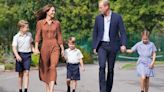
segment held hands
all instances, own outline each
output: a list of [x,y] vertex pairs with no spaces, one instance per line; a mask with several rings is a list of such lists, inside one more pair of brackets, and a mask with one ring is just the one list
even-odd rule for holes
[[126,51],[126,46],[122,45],[120,48],[122,53],[125,53]]
[[65,59],[64,50],[63,48],[61,51],[62,58],[63,56]]
[[36,55],[40,54],[40,52],[38,48],[35,48],[34,51],[34,55]]
[[[125,53],[126,51],[126,45],[125,47],[124,45],[120,47],[122,53]],[[93,53],[97,55],[96,49],[93,49]]]

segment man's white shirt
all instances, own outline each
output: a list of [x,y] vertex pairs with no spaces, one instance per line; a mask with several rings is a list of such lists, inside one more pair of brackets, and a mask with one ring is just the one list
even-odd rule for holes
[[110,27],[111,19],[112,12],[111,9],[108,16],[104,16],[104,34],[102,40],[103,41],[110,42],[109,32],[110,30],[109,31]]

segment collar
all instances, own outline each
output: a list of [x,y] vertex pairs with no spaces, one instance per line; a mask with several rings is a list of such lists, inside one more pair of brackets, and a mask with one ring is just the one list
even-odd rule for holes
[[18,35],[21,36],[27,36],[27,32],[24,34],[22,34],[19,30]]
[[142,44],[146,45],[150,44],[150,42],[149,40],[147,44],[142,43],[144,42],[142,41],[141,40]]
[[104,18],[105,18],[109,21],[110,21],[112,13],[112,11],[111,9],[108,16],[104,16]]
[[78,49],[76,48],[72,50],[69,48],[68,47],[68,51],[76,51]]
[[[108,17],[111,17],[112,15],[112,10],[110,10]],[[104,17],[105,17],[104,14],[100,14]]]
[[[46,19],[43,19],[43,24],[45,25],[47,23]],[[55,23],[55,20],[52,19],[52,23]]]

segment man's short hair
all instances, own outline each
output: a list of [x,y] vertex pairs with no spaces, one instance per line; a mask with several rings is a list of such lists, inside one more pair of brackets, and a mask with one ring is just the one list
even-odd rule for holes
[[99,3],[103,3],[104,5],[108,5],[109,6],[110,5],[110,1],[108,0],[99,0]]

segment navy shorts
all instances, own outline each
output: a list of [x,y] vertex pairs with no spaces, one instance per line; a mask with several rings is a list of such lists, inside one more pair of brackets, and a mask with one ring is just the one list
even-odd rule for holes
[[20,61],[19,63],[16,59],[16,72],[23,72],[25,70],[30,70],[31,58],[31,52],[29,53],[24,53],[20,52],[18,53],[22,59],[21,63]]
[[74,80],[80,80],[80,73],[79,68],[79,64],[72,64],[68,63],[67,66],[67,79]]

